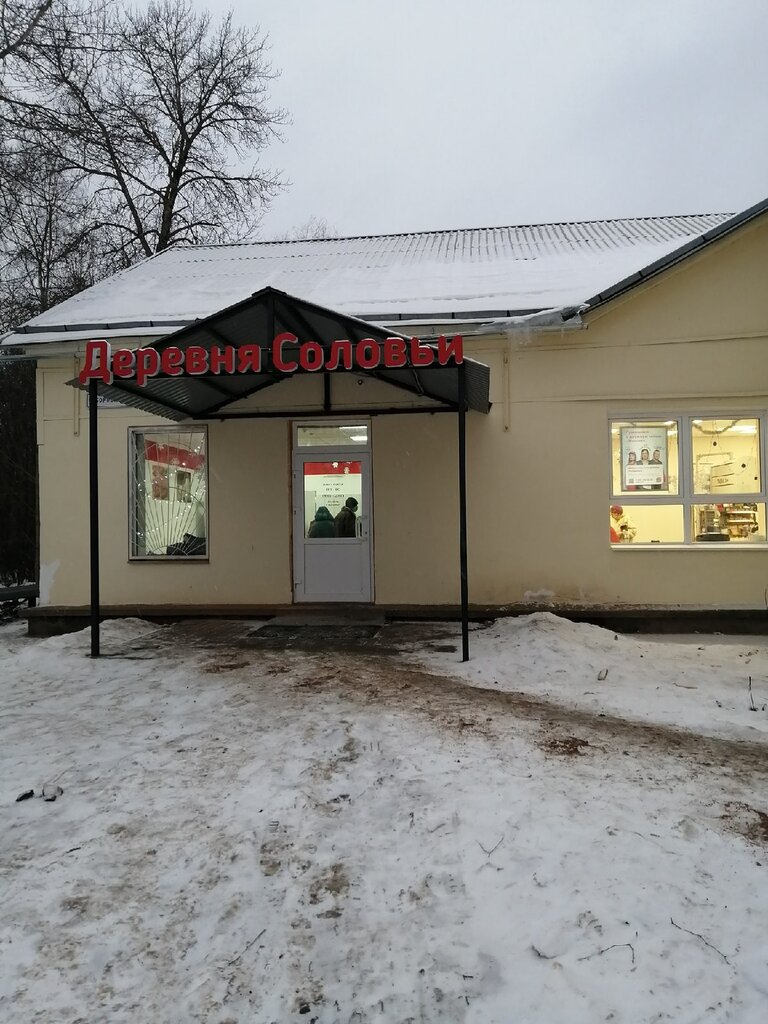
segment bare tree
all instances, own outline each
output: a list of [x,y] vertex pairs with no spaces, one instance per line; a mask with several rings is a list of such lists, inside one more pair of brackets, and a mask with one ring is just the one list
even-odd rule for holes
[[145,10],[122,11],[114,0],[108,0],[96,11],[84,9],[57,19],[47,39],[33,46],[31,57],[13,65],[16,87],[0,109],[9,136],[22,146],[43,147],[62,170],[82,174],[92,185],[95,223],[111,231],[115,247],[127,260],[160,251],[175,243],[229,240],[252,236],[266,205],[280,187],[278,174],[260,169],[252,159],[276,135],[285,113],[267,108],[267,88],[275,76],[266,56],[266,41],[261,31],[235,27],[230,13],[215,25],[208,13],[196,13],[188,0],[153,0]]
[[31,363],[7,363],[0,358],[0,474],[3,484],[0,490],[0,586],[19,584],[36,579],[37,565],[37,457],[35,391],[35,365]]
[[[88,194],[73,173],[63,172],[46,153],[12,151],[0,159],[0,333],[90,285],[98,274],[108,272],[108,264],[100,257],[98,233],[91,223]],[[0,586],[35,579],[37,556],[37,467],[35,363],[7,361],[0,352],[0,524]]]
[[20,323],[92,284],[96,278],[113,269],[104,258],[102,232],[92,223],[89,196],[77,176],[63,170],[45,152],[14,152],[0,160],[0,322],[0,329]]
[[27,45],[32,41],[34,34],[52,5],[53,0],[44,0],[30,3],[23,0],[0,0],[0,63],[13,54],[22,53]]
[[[229,15],[215,25],[208,14],[195,14],[188,0],[153,0],[145,10],[124,11],[115,0],[0,0],[0,329],[13,326],[89,285],[96,277],[176,243],[227,240],[252,235],[267,203],[281,186],[277,174],[259,169],[254,160],[286,119],[282,111],[267,109],[267,92],[274,75],[267,59],[266,40],[258,30],[236,28]],[[0,362],[0,524],[0,579],[20,581],[34,576],[36,545],[36,463],[34,366]]]
[[284,235],[275,236],[274,241],[320,240],[338,237],[338,230],[323,217],[317,217],[312,215],[303,223],[291,229]]

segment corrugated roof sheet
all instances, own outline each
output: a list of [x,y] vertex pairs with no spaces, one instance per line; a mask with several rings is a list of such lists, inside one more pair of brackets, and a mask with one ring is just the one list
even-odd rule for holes
[[176,247],[148,259],[97,284],[30,321],[5,343],[51,340],[60,332],[88,333],[106,329],[155,327],[146,333],[162,334],[244,299],[264,287],[271,286],[350,315],[376,321],[448,317],[460,318],[511,315],[581,303],[725,222],[733,215],[726,213],[511,226],[302,241],[260,242],[218,246]]

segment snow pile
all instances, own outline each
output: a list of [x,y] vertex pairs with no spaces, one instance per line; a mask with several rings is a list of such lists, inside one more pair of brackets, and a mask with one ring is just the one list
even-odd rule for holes
[[[528,694],[596,712],[618,715],[633,720],[677,726],[705,735],[749,739],[768,738],[768,638],[688,636],[685,643],[670,642],[668,637],[636,638],[589,624],[575,623],[547,612],[498,620],[486,628],[477,628],[471,634],[471,661],[457,667],[454,653],[413,654],[429,671],[458,675],[472,685]],[[748,690],[751,677],[753,701]]]

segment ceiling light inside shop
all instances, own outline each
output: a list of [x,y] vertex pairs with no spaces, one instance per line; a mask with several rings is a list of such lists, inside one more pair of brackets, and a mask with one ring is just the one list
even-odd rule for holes
[[354,442],[367,442],[367,434],[354,434],[350,436],[350,440]]

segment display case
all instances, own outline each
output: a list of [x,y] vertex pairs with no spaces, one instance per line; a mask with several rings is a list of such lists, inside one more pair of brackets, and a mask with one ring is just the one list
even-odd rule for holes
[[756,503],[733,503],[720,506],[720,525],[732,538],[745,539],[757,532],[759,528]]
[[715,542],[729,541],[731,537],[721,521],[720,507],[714,504],[709,504],[694,507],[694,533],[696,541]]
[[694,533],[696,541],[728,541],[732,539],[741,540],[748,539],[759,531],[758,508],[757,503],[732,503],[724,504],[719,503],[694,506]]

